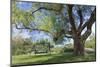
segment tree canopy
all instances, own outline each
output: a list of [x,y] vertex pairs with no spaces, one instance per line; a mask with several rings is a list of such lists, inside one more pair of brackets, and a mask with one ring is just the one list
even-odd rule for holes
[[[14,2],[16,1],[12,2],[12,23],[19,24],[17,23],[22,23],[24,27],[21,28],[25,28],[28,29],[28,27],[31,31],[33,28],[33,30],[37,29],[35,30],[41,30],[52,33],[52,35],[54,35],[56,37],[60,36],[60,34],[65,33],[63,32],[68,33],[70,34],[71,30],[72,27],[74,30],[75,31],[80,30],[79,35],[83,30],[83,29],[87,27],[87,26],[91,24],[87,23],[89,24],[85,23],[88,22],[89,17],[90,17],[92,12],[95,8],[95,6],[87,6],[77,5],[73,5],[73,9],[71,6],[70,8],[70,5],[57,4],[41,3],[33,3],[35,2],[31,3],[30,2],[27,4],[32,4],[32,5],[31,9],[27,10],[24,10],[24,11],[21,9],[17,7],[18,3],[21,3],[19,2]],[[69,12],[67,11],[71,12],[71,8],[73,13],[67,13]],[[72,14],[73,16],[74,17],[69,16]],[[23,3],[25,2],[20,2]],[[83,28],[80,28],[81,27]],[[61,32],[63,33],[60,33]]]

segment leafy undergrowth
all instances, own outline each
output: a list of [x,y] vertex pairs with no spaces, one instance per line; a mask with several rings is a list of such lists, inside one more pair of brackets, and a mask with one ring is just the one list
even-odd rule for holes
[[73,54],[71,51],[70,53],[58,54],[50,54],[36,55],[23,55],[13,56],[12,59],[12,65],[28,65],[33,64],[31,65],[39,64],[43,64],[56,63],[61,63],[74,62],[88,61],[95,61],[96,60],[95,57],[95,53],[86,53],[85,56],[77,56],[73,55]]

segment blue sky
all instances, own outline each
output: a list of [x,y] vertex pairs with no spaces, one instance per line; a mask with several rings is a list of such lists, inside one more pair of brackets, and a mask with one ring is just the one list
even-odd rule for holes
[[31,9],[32,5],[31,1],[30,3],[28,2],[17,2],[17,7],[22,10],[27,10]]
[[[20,30],[16,29],[13,25],[13,29],[12,34],[14,36],[19,35],[23,37],[24,38],[28,38],[32,37],[32,39],[33,41],[41,39],[50,39],[51,41],[51,37],[50,36],[52,35],[47,35],[46,33],[42,32],[39,33],[39,31],[33,31],[31,32],[27,30]],[[32,5],[32,3],[26,2],[18,2],[17,5],[18,8],[22,10],[27,10],[31,9]],[[93,24],[92,29],[93,33],[95,33],[95,24]],[[68,41],[67,40],[67,42],[68,42]]]

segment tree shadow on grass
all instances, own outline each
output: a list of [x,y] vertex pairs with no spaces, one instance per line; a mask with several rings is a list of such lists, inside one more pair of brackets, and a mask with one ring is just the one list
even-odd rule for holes
[[[90,61],[94,61],[95,60],[95,56],[93,55],[80,56],[76,56],[72,54],[74,53],[63,53],[65,54],[60,54],[52,56],[51,54],[52,58],[50,58],[41,62],[40,60],[40,65],[41,64],[50,64],[63,63],[76,62],[81,62]],[[39,61],[35,62],[38,63]]]
[[61,63],[68,62],[72,60],[72,56],[73,57],[75,56],[72,54],[68,55],[70,54],[62,54],[54,56],[53,57],[53,58],[47,60],[41,63],[47,64],[52,63]]
[[[68,62],[72,60],[74,58],[71,58],[75,56],[71,53],[69,54],[59,54],[51,55],[53,54],[49,55],[50,58],[39,60],[32,63],[34,64],[48,64],[61,63]],[[31,64],[30,62],[29,64]],[[42,58],[42,57],[41,56],[41,58]]]

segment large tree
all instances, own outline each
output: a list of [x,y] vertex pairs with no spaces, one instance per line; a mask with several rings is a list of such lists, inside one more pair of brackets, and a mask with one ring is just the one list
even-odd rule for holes
[[[15,23],[17,29],[24,29],[35,30],[47,32],[52,34],[53,38],[55,42],[60,39],[64,37],[71,38],[74,40],[74,54],[77,55],[84,55],[85,51],[84,50],[84,45],[86,40],[90,35],[92,31],[91,29],[94,22],[95,24],[96,20],[96,8],[95,6],[83,5],[71,5],[65,4],[67,5],[60,4],[56,4],[40,3],[32,3],[33,7],[32,6],[31,10],[27,11],[23,11],[19,9],[15,6],[16,4],[16,2],[14,2],[12,6],[12,22],[14,22],[14,25]],[[31,22],[33,21],[38,17],[36,16],[41,16],[42,20],[40,19],[39,18],[37,22]],[[18,23],[20,22],[24,24],[23,25],[22,27],[18,27]],[[42,23],[37,23],[40,22]]]

